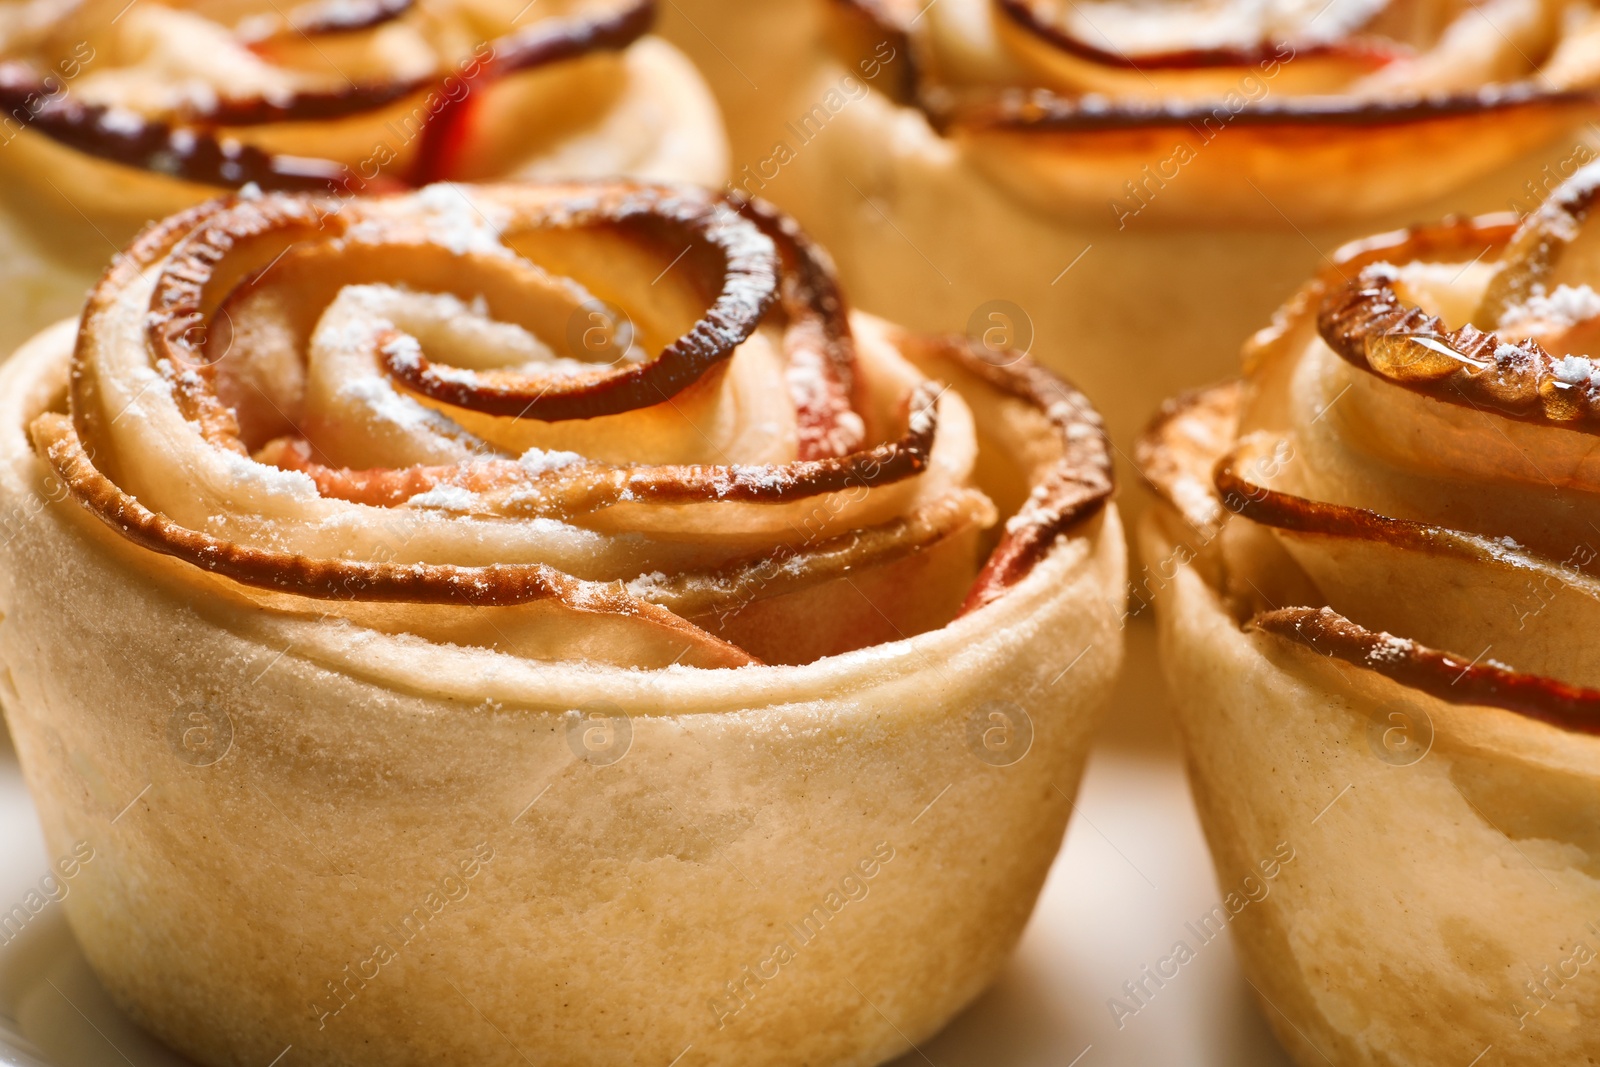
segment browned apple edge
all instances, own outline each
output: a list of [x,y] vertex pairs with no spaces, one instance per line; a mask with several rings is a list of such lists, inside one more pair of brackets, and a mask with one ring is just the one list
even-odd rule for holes
[[[86,390],[93,388],[80,345],[69,381],[69,414],[46,413],[31,428],[36,447],[61,477],[74,499],[118,535],[140,546],[249,586],[314,598],[506,605],[554,597],[596,611],[652,614],[664,610],[612,586],[582,581],[538,563],[480,567],[316,559],[230,543],[150,511],[118,486],[92,459],[100,438]],[[212,284],[252,285],[261,266],[234,257],[268,258],[285,241],[335,240],[362,222],[366,241],[378,216],[359,199],[330,216],[316,197],[271,194],[204,204],[149,228],[91,292],[83,322],[89,330],[134,277],[157,269],[146,336],[150,365],[170,381],[182,411],[215,446],[248,456],[232,412],[215,394],[215,366],[190,339],[209,322],[201,309],[226,307],[226,295],[209,291]],[[789,237],[795,226],[768,205],[739,202],[681,188],[614,182],[573,184],[569,200],[509,226],[619,226],[649,216],[657,226],[695,234],[723,250],[718,316],[705,318],[690,331],[699,346],[668,346],[656,362],[690,362],[716,350],[722,359],[769,313],[805,324],[792,353],[821,339],[835,347],[824,359],[855,361],[848,321],[828,264]],[[1056,458],[1030,471],[1031,497],[1010,523],[973,586],[963,611],[976,610],[1022,579],[1074,525],[1101,510],[1112,492],[1110,450],[1100,419],[1078,391],[1019,355],[989,353],[962,340],[904,335],[901,341],[978,378],[985,386],[1038,408],[1058,441]],[[472,476],[518,478],[579,511],[639,500],[691,505],[733,501],[777,503],[834,491],[885,484],[923,471],[937,431],[938,383],[928,382],[909,396],[904,438],[848,454],[801,460],[786,465],[623,467],[587,462],[535,474],[493,459],[475,461]],[[388,472],[406,490],[443,482],[452,468],[375,472],[313,469],[317,485],[340,497],[341,481],[363,489]],[[696,375],[668,376],[658,401],[689,385]],[[283,448],[293,469],[316,468],[304,452]],[[809,259],[801,279],[791,279],[788,301],[776,298],[799,261]],[[392,504],[404,499],[398,492],[375,501]],[[821,327],[808,319],[816,314],[832,320]],[[851,381],[854,369],[840,369],[840,380]]]

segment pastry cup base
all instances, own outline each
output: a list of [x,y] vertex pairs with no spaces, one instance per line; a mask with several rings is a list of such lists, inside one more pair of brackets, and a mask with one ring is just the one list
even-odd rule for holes
[[495,653],[374,634],[337,621],[248,610],[128,547],[60,496],[19,429],[60,383],[62,330],[28,344],[0,374],[0,493],[14,518],[0,565],[0,696],[53,854],[86,840],[96,850],[63,906],[86,956],[117,1004],[164,1041],[204,1064],[268,1064],[286,1048],[316,1064],[624,1064],[879,1063],[934,1032],[991,981],[1019,936],[1062,837],[1092,731],[1118,668],[1125,558],[1115,509],[1087,522],[1003,598],[939,631],[798,667],[637,671],[532,663]]
[[[1511,1064],[1583,1063],[1600,1056],[1600,1035],[1590,1023],[1600,1015],[1600,847],[1592,817],[1600,807],[1600,743],[1492,708],[1448,704],[1263,633],[1242,631],[1193,569],[1179,564],[1157,511],[1141,527],[1141,547],[1153,570],[1174,576],[1156,594],[1161,651],[1187,756],[1192,790],[1218,872],[1226,916],[1220,916],[1276,1035],[1300,1065],[1462,1067],[1492,1047],[1493,1062]],[[1396,756],[1382,735],[1394,727],[1416,731],[1430,740],[1420,758]]]

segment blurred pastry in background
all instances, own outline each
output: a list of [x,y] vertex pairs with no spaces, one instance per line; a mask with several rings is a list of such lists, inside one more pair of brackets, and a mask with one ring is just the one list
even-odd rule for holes
[[1223,886],[1254,876],[1281,846],[1296,855],[1270,893],[1229,923],[1243,968],[1264,1003],[1263,1013],[1299,1064],[1577,1064],[1600,1058],[1600,995],[1591,981],[1600,911],[1600,661],[1587,637],[1600,618],[1600,475],[1593,460],[1600,423],[1600,370],[1590,359],[1600,332],[1595,214],[1600,164],[1591,164],[1521,222],[1505,213],[1386,234],[1348,246],[1291,300],[1247,348],[1244,378],[1175,398],[1140,443],[1139,462],[1163,501],[1146,514],[1141,536],[1147,567],[1166,578],[1151,591],[1195,798]]
[[79,310],[86,288],[144,224],[234,188],[309,190],[346,197],[449,179],[632,177],[716,184],[724,177],[727,154],[716,105],[689,60],[652,33],[654,0],[310,0],[297,4],[139,0],[30,0],[0,9],[0,348],[6,352],[45,324]]
[[1126,451],[1151,410],[1166,395],[1231,374],[1237,347],[1337,245],[1364,232],[1454,210],[1528,209],[1593,155],[1588,125],[1600,112],[1600,9],[1590,3],[1502,0],[1487,3],[1360,0],[1170,3],[1157,0],[776,0],[763,4],[674,0],[664,30],[697,58],[723,104],[733,146],[732,187],[777,201],[828,247],[859,306],[924,329],[964,331],[981,343],[1023,350],[1078,380],[1104,410],[1113,437]]

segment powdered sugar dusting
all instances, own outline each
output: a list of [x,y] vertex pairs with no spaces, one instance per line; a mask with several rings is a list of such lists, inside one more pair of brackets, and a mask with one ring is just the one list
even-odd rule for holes
[[511,218],[506,208],[474,196],[469,187],[453,183],[439,183],[423,188],[411,196],[394,201],[384,210],[351,226],[347,233],[349,240],[382,242],[392,238],[395,212],[412,224],[420,221],[427,239],[457,255],[484,254],[513,258],[517,254],[502,242],[501,234]]
[[1538,286],[1524,303],[1508,308],[1501,318],[1500,327],[1510,327],[1532,321],[1570,325],[1600,316],[1600,295],[1587,283],[1576,287],[1562,284],[1549,294]]
[[454,511],[467,511],[473,509],[479,502],[479,496],[459,486],[441,485],[422,493],[415,495],[408,499],[407,504],[412,506],[437,508]]
[[1379,635],[1376,643],[1366,652],[1366,659],[1373,663],[1397,663],[1405,661],[1412,653],[1415,647],[1412,641],[1385,633]]
[[387,379],[373,374],[345,381],[339,386],[338,395],[341,399],[367,408],[374,420],[384,422],[403,430],[428,430],[450,434],[459,433],[459,427],[445,416],[396,390]]
[[399,370],[415,371],[421,364],[421,349],[417,339],[407,334],[396,334],[388,339],[380,348],[380,352],[391,360],[392,364]]
[[670,577],[660,570],[639,575],[626,583],[625,589],[632,595],[647,598],[653,593],[666,589],[669,585]]
[[1579,385],[1588,382],[1597,369],[1587,357],[1575,356],[1564,356],[1553,363],[1552,371],[1557,381],[1569,385]]
[[507,222],[504,211],[496,205],[480,203],[465,186],[453,183],[438,183],[424,188],[414,195],[413,201],[429,213],[429,237],[460,256],[473,252],[512,256],[513,252],[503,244],[500,236]]
[[234,482],[277,494],[284,494],[296,499],[314,499],[320,495],[312,478],[303,472],[282,469],[258,462],[235,452],[219,449],[215,452],[220,457],[229,478]]
[[518,462],[523,469],[533,474],[540,474],[585,462],[585,457],[575,452],[554,450],[548,451],[535,447],[529,449],[520,456]]

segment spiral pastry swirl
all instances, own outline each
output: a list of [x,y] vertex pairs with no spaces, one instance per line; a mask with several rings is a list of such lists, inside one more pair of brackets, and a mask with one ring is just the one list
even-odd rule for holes
[[[343,207],[278,194],[206,204],[147,231],[92,292],[71,368],[68,411],[39,416],[33,439],[79,502],[131,543],[223,578],[269,603],[300,597],[383,629],[407,617],[396,605],[438,605],[420,632],[513,647],[528,655],[646,666],[798,662],[928,630],[1003,593],[1062,532],[1102,507],[1110,492],[1108,450],[1094,414],[1074,391],[1039,371],[984,362],[961,346],[916,340],[867,321],[853,333],[825,263],[790,223],[766,209],[645,185],[441,187]],[[981,575],[977,552],[996,507],[973,483],[980,415],[1010,401],[1033,409],[1014,445],[1036,452],[1027,504],[1000,536]],[[866,616],[842,603],[866,599]]]
[[[536,106],[555,89],[574,113],[598,107],[573,95],[606,95],[598,67],[585,72],[571,62],[628,48],[649,31],[656,13],[652,0],[571,0],[533,13],[515,6],[372,0],[275,5],[145,4],[119,12],[114,4],[44,0],[14,6],[0,27],[0,100],[9,118],[8,136],[24,128],[88,156],[203,184],[325,191],[350,185],[358,192],[377,180],[410,184],[508,171],[485,161],[514,159],[495,132],[509,109]],[[514,78],[565,64],[550,85],[535,87],[524,78],[509,88],[518,100],[475,101]]]
[[[1157,196],[1168,213],[1206,221],[1280,221],[1280,211],[1301,222],[1333,221],[1390,210],[1459,187],[1585,121],[1594,111],[1600,75],[1600,16],[1590,5],[1518,0],[1487,4],[1426,0],[1145,3],[1135,0],[964,0],[922,13],[921,5],[890,0],[837,0],[846,48],[866,55],[882,40],[912,59],[885,81],[996,180],[1046,211],[1122,205],[1121,219]],[[1342,176],[1334,192],[1318,192],[1330,173]]]
[[650,33],[656,12],[652,0],[561,0],[530,5],[429,0],[312,0],[299,4],[146,2],[124,6],[92,0],[26,0],[0,11],[0,279],[0,349],[7,354],[43,326],[81,309],[83,296],[115,254],[148,223],[238,188],[314,192],[345,199],[445,180],[633,178],[652,181],[714,183],[723,179],[727,150],[716,105],[688,58]]
[[[1236,874],[1275,833],[1319,841],[1304,882],[1240,933],[1257,981],[1303,1033],[1285,1038],[1304,1061],[1377,1062],[1403,1046],[1416,1062],[1445,1064],[1493,1043],[1508,1063],[1575,1062],[1594,1055],[1597,1001],[1580,992],[1554,1022],[1522,982],[1544,960],[1567,960],[1580,933],[1571,920],[1596,906],[1595,841],[1586,815],[1600,798],[1594,763],[1600,731],[1600,673],[1582,635],[1596,615],[1594,439],[1600,376],[1589,356],[1600,329],[1593,214],[1600,166],[1589,165],[1529,216],[1490,215],[1375,237],[1349,245],[1247,346],[1245,378],[1171,401],[1140,443],[1140,464],[1165,503],[1148,522],[1145,586],[1161,620],[1165,653],[1197,764],[1196,788],[1220,864]],[[1429,840],[1401,859],[1363,853],[1401,811]],[[1355,789],[1335,831],[1309,831],[1310,819],[1344,787]],[[1417,961],[1469,941],[1484,948],[1441,966],[1399,963],[1400,999],[1389,960]],[[1305,975],[1332,969],[1352,976],[1338,995],[1320,996]],[[1285,786],[1278,770],[1290,761],[1306,769],[1304,780]],[[1349,946],[1391,944],[1382,962]],[[1416,1019],[1469,1021],[1448,1032]],[[1329,894],[1360,902],[1321,912]],[[1458,887],[1471,882],[1475,900],[1461,902]]]
[[[1101,421],[1076,390],[1026,360],[848,313],[826,257],[782,214],[694,188],[618,182],[452,186],[351,201],[288,193],[238,194],[156,223],[104,274],[79,321],[50,328],[0,369],[0,698],[49,838],[94,841],[97,872],[75,881],[67,915],[102,984],[142,1025],[199,1063],[267,1062],[289,1045],[308,1062],[373,1065],[669,1062],[691,1044],[700,1064],[883,1062],[939,1028],[994,978],[1017,939],[1060,843],[1092,733],[1120,663],[1119,605],[1126,565]],[[846,976],[889,1017],[837,996]],[[576,1004],[605,1004],[615,1027],[573,1014]]]

